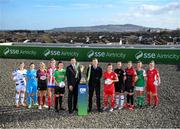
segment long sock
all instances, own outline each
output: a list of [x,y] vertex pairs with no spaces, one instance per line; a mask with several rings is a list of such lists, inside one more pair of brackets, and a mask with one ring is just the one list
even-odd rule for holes
[[48,106],[51,106],[52,102],[52,100],[51,96],[48,96]]
[[158,96],[156,96],[158,95],[154,96],[154,100],[156,107],[158,104]]
[[119,106],[120,102],[119,103],[120,97],[121,96],[117,95],[115,96],[116,100],[116,105]]
[[28,95],[27,99],[28,103],[28,105],[31,105],[32,103],[32,96]]
[[144,106],[144,96],[141,96],[141,106]]
[[41,98],[42,97],[38,96],[38,105],[41,105]]
[[134,95],[130,95],[131,105],[134,105]]
[[139,96],[138,95],[136,99],[136,103],[139,107],[140,105],[141,97]]
[[121,95],[119,101],[121,107],[123,107],[124,103],[124,95]]
[[38,97],[36,93],[34,96],[34,104],[36,104],[38,100]]
[[62,104],[63,100],[61,99],[64,97],[60,96],[59,98],[59,102],[60,108],[62,108]]
[[43,96],[42,99],[43,105],[46,105],[46,96]]
[[129,94],[127,94],[126,98],[127,96],[127,102],[129,105],[130,98]]
[[21,95],[16,93],[15,100],[16,105],[20,104],[19,103],[19,96]]
[[148,104],[151,105],[151,98],[150,94],[147,94],[147,96]]
[[21,104],[24,104],[25,93],[21,93]]
[[59,97],[56,97],[55,102],[55,109],[58,110],[58,103]]

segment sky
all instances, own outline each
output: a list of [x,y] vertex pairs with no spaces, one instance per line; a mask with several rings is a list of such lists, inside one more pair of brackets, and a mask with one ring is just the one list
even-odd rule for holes
[[173,29],[180,28],[180,0],[0,0],[0,30],[26,29],[30,29],[35,30],[58,28],[63,27],[86,26],[102,25],[113,24],[132,24],[150,27],[158,27],[162,28]]

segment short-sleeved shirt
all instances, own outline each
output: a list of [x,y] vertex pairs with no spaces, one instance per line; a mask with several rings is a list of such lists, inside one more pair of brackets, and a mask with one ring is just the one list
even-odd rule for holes
[[38,86],[41,86],[39,87],[43,86],[47,86],[47,71],[45,70],[41,71],[40,68],[37,72]]
[[154,70],[148,70],[147,73],[147,83],[153,83],[157,78],[158,76],[159,78],[159,73],[157,69],[152,69]]
[[52,68],[53,67],[49,67],[47,70],[48,82],[48,86],[54,86],[55,84],[54,71],[55,73],[56,67]]
[[55,69],[54,76],[57,83],[64,81],[65,81],[66,74],[66,70],[65,69],[61,69],[59,72],[58,68],[56,71]]
[[137,75],[138,79],[135,83],[135,86],[138,87],[144,87],[145,85],[145,81],[144,77],[146,76],[146,71],[143,69],[139,69],[141,70],[136,70]]
[[123,82],[124,76],[124,70],[122,69],[116,69],[113,71],[117,74],[119,81],[114,84],[117,85],[115,84],[119,85],[117,84],[123,84],[124,80]]
[[15,79],[16,85],[17,86],[26,86],[26,79],[25,78],[27,74],[27,70],[25,69],[22,71],[18,69],[16,70],[14,70],[12,74],[13,78],[14,81]]
[[28,80],[27,86],[29,87],[30,86],[37,86],[37,79],[36,78],[37,74],[37,70],[33,69],[34,70],[27,70],[27,76],[26,76]]
[[127,68],[126,67],[125,71],[124,75],[126,76],[125,85],[126,86],[134,86],[135,84],[135,80],[136,72],[134,68],[133,67],[129,69]]

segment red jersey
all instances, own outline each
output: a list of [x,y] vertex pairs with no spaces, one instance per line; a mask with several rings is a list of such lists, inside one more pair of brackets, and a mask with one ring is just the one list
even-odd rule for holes
[[[114,82],[110,83],[112,84],[104,84],[104,92],[106,92],[108,94],[113,94],[114,92]],[[112,80],[116,80],[117,76],[118,75],[114,72],[110,72],[112,73],[105,72],[103,76],[105,80],[109,79]]]
[[54,73],[56,69],[56,67],[52,68],[53,67],[49,67],[47,71],[48,81],[48,86],[55,86],[55,80]]
[[159,73],[157,69],[150,70],[150,68],[147,72],[147,82],[151,82],[152,84],[156,79],[157,81],[158,76],[159,78]]
[[129,69],[127,67],[125,70],[125,74],[126,78],[125,83],[127,85],[134,86],[135,84],[135,77],[137,74],[136,75],[136,71],[133,67]]

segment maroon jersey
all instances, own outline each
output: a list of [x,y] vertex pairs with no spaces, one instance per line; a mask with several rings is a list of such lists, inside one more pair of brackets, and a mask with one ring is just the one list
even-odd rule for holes
[[134,68],[132,66],[130,69],[126,68],[125,71],[126,80],[125,81],[125,86],[134,86],[135,84],[135,80],[136,72]]

